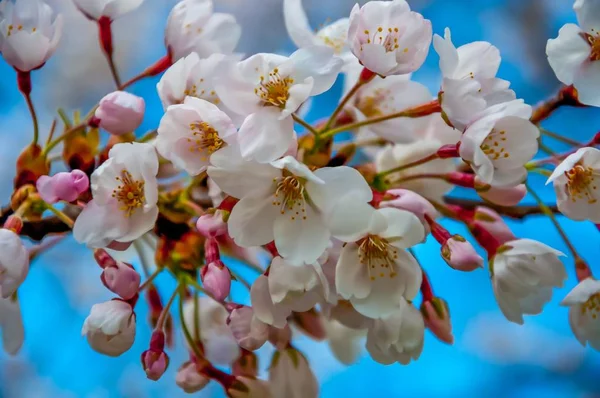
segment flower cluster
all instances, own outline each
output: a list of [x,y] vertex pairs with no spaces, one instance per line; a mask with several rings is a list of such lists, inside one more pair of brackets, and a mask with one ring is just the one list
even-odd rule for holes
[[[242,31],[232,15],[213,12],[212,0],[181,0],[170,13],[165,33],[166,56],[123,84],[113,57],[112,20],[139,7],[143,0],[73,0],[80,11],[98,27],[99,41],[118,89],[104,97],[84,119],[66,120],[63,134],[40,145],[37,119],[31,98],[31,72],[45,65],[59,43],[62,20],[41,0],[15,0],[0,4],[0,52],[17,73],[18,85],[32,111],[35,137],[18,158],[14,193],[0,233],[0,324],[5,350],[14,355],[24,341],[17,292],[27,276],[30,255],[20,236],[40,241],[50,234],[69,234],[90,249],[102,270],[101,283],[118,297],[93,306],[81,330],[95,351],[118,357],[132,347],[136,333],[135,309],[142,297],[150,307],[151,342],[140,358],[148,379],[159,380],[169,365],[168,349],[176,332],[185,337],[190,360],[180,365],[175,382],[188,394],[201,390],[212,380],[221,384],[230,397],[317,397],[320,389],[307,357],[293,344],[297,329],[318,340],[326,339],[339,360],[349,365],[357,360],[362,344],[373,360],[383,364],[408,364],[421,356],[426,329],[443,342],[453,344],[450,304],[433,293],[433,282],[417,258],[418,248],[430,235],[439,245],[440,260],[456,271],[481,273],[487,258],[491,290],[508,321],[523,324],[525,315],[539,314],[568,277],[561,252],[535,240],[516,237],[502,216],[521,218],[538,213],[550,217],[564,237],[580,283],[564,299],[573,332],[580,342],[600,350],[600,284],[556,220],[558,212],[572,219],[600,224],[600,136],[584,144],[550,133],[571,143],[571,150],[535,159],[548,132],[539,126],[559,105],[599,106],[600,58],[600,3],[590,0],[576,0],[574,7],[580,26],[567,24],[547,46],[548,61],[564,85],[555,97],[535,108],[518,99],[509,82],[496,77],[501,61],[500,51],[487,41],[454,46],[448,27],[443,36],[433,35],[431,22],[402,0],[372,1],[354,7],[350,15],[313,32],[299,0],[283,0],[286,28],[298,49],[289,56],[261,53],[245,57],[234,52]],[[156,88],[165,111],[158,125],[144,136],[134,134],[144,118],[145,101],[126,90],[139,80],[162,74]],[[302,118],[311,97],[327,92],[341,75],[347,89],[330,116],[311,124]],[[432,43],[439,58],[440,90],[436,95],[410,77],[424,62]],[[131,245],[153,250],[156,267],[144,262],[145,282],[132,265],[114,259],[106,249],[125,250]],[[531,171],[547,175],[556,190],[557,208],[545,204],[527,180]],[[255,352],[268,342],[275,347],[267,381],[257,379],[259,356]],[[153,279],[164,271],[178,283],[164,303]],[[49,157],[59,144],[67,171],[51,174]],[[447,195],[455,186],[473,190],[482,200],[451,199]],[[442,217],[463,223],[473,236],[469,239],[448,230]],[[249,289],[249,302],[231,300],[232,285]],[[235,269],[245,266],[257,272],[256,280],[246,281]],[[174,303],[178,301],[181,330],[173,330]],[[529,190],[537,206],[519,205]],[[338,141],[341,132],[350,132],[350,141]],[[109,140],[99,140],[101,130],[109,134]]]

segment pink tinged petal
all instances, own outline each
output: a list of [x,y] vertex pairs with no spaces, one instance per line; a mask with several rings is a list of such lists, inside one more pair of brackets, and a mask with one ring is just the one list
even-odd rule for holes
[[251,288],[250,296],[255,316],[261,321],[281,329],[285,327],[287,323],[287,316],[291,315],[291,310],[287,311],[286,312],[285,307],[276,308],[272,300],[269,292],[268,279],[266,276],[262,275],[256,279]]
[[[128,227],[127,232],[114,239],[120,242],[126,242],[133,241],[137,239],[154,228],[159,212],[158,206],[153,206],[148,209],[143,211],[136,211],[127,219]],[[124,213],[121,210],[120,214],[122,218],[126,218]]]
[[296,292],[305,293],[309,292],[320,284],[320,280],[315,269],[312,265],[299,265],[291,263],[281,257],[275,257],[271,263],[268,279],[269,291],[272,299],[274,303],[279,303],[285,300],[288,294]]
[[590,63],[586,63],[575,76],[573,84],[577,90],[578,99],[581,103],[592,106],[600,106],[600,62],[596,61]]
[[145,103],[144,99],[129,93],[121,91],[116,91],[105,96],[100,102],[94,116],[100,120],[100,126],[110,133],[117,135],[133,132],[141,124],[145,111]]
[[101,276],[101,278],[105,286],[114,293],[126,300],[132,299],[138,292],[141,278],[138,272],[127,264],[118,261],[115,266],[109,266],[105,268]]
[[287,31],[294,44],[299,48],[308,47],[313,45],[317,42],[314,32],[311,28],[302,4],[302,0],[284,0],[283,9],[284,20]]
[[42,176],[37,179],[36,186],[37,190],[43,200],[48,203],[52,204],[58,202],[58,198],[55,193],[53,181],[51,177],[47,176]]
[[581,35],[583,32],[576,24],[566,24],[560,30],[557,38],[548,40],[546,48],[546,53],[550,64],[559,81],[565,84],[573,84],[577,74],[590,55],[591,51],[591,47]]
[[576,0],[573,6],[573,8],[577,16],[577,19],[579,24],[586,33],[595,34],[600,31],[600,13],[599,4],[597,0]]
[[444,77],[450,77],[458,66],[459,61],[457,49],[452,42],[450,30],[449,28],[445,28],[445,34],[443,38],[437,34],[433,36],[433,45],[435,50],[438,54],[440,59],[439,64],[440,69]]
[[532,255],[534,256],[548,254],[552,254],[556,256],[565,256],[563,253],[543,243],[530,239],[517,239],[519,240],[510,241],[505,243],[506,246],[510,247],[510,255],[514,256],[523,255]]
[[293,84],[288,90],[289,96],[285,104],[285,108],[281,112],[278,117],[281,120],[289,117],[293,113],[297,111],[309,98],[311,94],[311,91],[313,88],[314,81],[312,77],[308,77],[301,83]]
[[73,235],[76,241],[80,243],[84,243],[90,247],[95,248],[105,247],[112,241],[119,238],[126,232],[128,227],[126,219],[123,212],[118,209],[118,205],[115,200],[113,205],[100,206],[96,204],[95,200],[90,201],[77,218],[73,230]]
[[367,203],[354,200],[352,197],[348,196],[338,201],[336,206],[332,209],[327,222],[332,235],[341,241],[350,242],[354,241],[365,235],[370,229],[370,225],[375,209]]
[[380,75],[387,76],[396,67],[397,63],[394,52],[386,52],[385,48],[381,45],[373,43],[368,44],[362,44],[362,49],[358,55],[358,57],[364,66],[366,68]]
[[304,213],[294,210],[286,210],[284,214],[277,215],[274,225],[274,236],[275,244],[280,254],[289,261],[293,263],[300,263],[313,264],[323,253],[329,244],[330,233],[323,220],[321,214],[310,205],[306,203]]
[[295,139],[295,134],[293,126],[294,123],[291,117],[279,120],[279,116],[280,110],[273,107],[265,107],[259,112],[252,114],[246,118],[239,131],[238,140],[242,157],[247,160],[254,160],[261,163],[267,163],[272,161],[283,155],[288,149],[290,145]]
[[238,245],[245,247],[259,246],[271,242],[275,238],[274,231],[274,224],[280,215],[280,208],[272,203],[273,199],[271,196],[261,195],[259,196],[245,196],[236,204],[231,213],[228,222],[228,229],[230,235]]
[[332,87],[343,65],[343,61],[334,55],[334,50],[328,46],[312,46],[307,48],[303,48],[295,52],[289,57],[294,66],[294,78],[301,81],[311,76],[314,82],[311,88],[310,96],[315,96],[324,93]]
[[518,204],[527,194],[527,190],[524,184],[521,184],[514,187],[505,187],[507,188],[493,186],[486,190],[477,192],[480,197],[485,200],[492,203],[502,206],[514,206]]
[[336,266],[336,275],[335,279],[337,292],[343,297],[347,299],[354,297],[357,298],[365,298],[371,293],[372,287],[370,277],[368,272],[367,265],[362,263],[359,258],[359,249],[357,243],[348,243],[342,248],[338,262]]

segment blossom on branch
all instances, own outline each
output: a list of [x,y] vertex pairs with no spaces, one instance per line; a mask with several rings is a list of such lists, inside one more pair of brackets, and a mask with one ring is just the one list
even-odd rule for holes
[[600,282],[591,277],[582,280],[577,286],[576,285],[562,301],[560,305],[569,306],[569,322],[572,330],[578,341],[585,347],[587,343],[596,350],[600,350],[600,318],[598,314],[600,307]]

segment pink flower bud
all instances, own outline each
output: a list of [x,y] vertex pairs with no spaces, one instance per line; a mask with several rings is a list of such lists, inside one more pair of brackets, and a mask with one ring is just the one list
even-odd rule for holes
[[234,337],[242,348],[251,351],[255,351],[264,345],[268,338],[269,334],[269,326],[259,320],[254,315],[254,310],[250,307],[242,307],[233,310],[229,316],[228,323],[230,329]]
[[129,93],[121,91],[116,91],[107,95],[101,100],[94,116],[100,120],[99,125],[108,132],[115,135],[120,135],[132,132],[141,124],[145,110],[145,104],[144,99]]
[[141,278],[138,272],[129,264],[122,262],[115,262],[115,264],[107,266],[101,274],[101,279],[104,285],[110,290],[126,300],[133,298],[138,292]]
[[421,311],[424,318],[426,327],[440,340],[448,344],[453,344],[454,340],[452,332],[452,328],[448,306],[444,300],[435,296],[432,300],[424,301],[421,306]]
[[515,206],[525,197],[527,190],[524,184],[521,184],[515,187],[500,188],[498,187],[488,186],[484,189],[477,189],[478,195],[483,199],[494,204],[501,206]]
[[227,223],[224,222],[223,217],[223,213],[221,210],[217,210],[214,214],[205,214],[200,217],[196,223],[196,227],[201,234],[206,237],[217,237],[223,235],[227,233]]
[[216,300],[222,301],[230,294],[231,280],[231,275],[227,267],[219,260],[210,263],[202,269],[201,274],[204,287]]
[[219,243],[215,237],[208,237],[205,242],[205,259],[208,264],[215,262],[220,260],[220,256]]
[[87,175],[82,171],[77,169],[70,172],[61,172],[51,176],[42,176],[37,180],[36,187],[42,199],[48,203],[55,203],[61,200],[71,202],[77,199],[81,193],[85,192],[89,186],[89,180]]
[[468,272],[483,267],[483,258],[477,254],[471,243],[461,236],[459,235],[454,235],[447,240],[442,246],[441,252],[442,256],[447,263],[451,267],[457,270]]
[[176,384],[185,392],[189,394],[197,392],[203,389],[207,385],[210,383],[210,379],[199,372],[195,363],[191,362],[186,362],[178,371],[176,375]]
[[163,332],[159,330],[155,330],[152,334],[149,350],[144,351],[141,356],[142,365],[149,380],[157,381],[165,372],[169,364],[169,356],[164,352],[165,336]]
[[499,214],[493,210],[485,207],[476,207],[473,219],[475,226],[484,229],[497,240],[500,245],[516,239],[515,236]]
[[[393,189],[386,191],[384,196],[384,200],[380,203],[380,207],[390,207],[411,212],[419,218],[428,232],[429,228],[425,218],[426,214],[429,218],[433,219],[437,218],[438,213],[432,204],[426,199],[420,195],[412,191],[404,189]],[[386,200],[387,197],[391,197],[391,199]]]

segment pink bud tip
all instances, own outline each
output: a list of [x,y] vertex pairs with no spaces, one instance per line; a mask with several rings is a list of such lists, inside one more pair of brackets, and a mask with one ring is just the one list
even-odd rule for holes
[[430,301],[422,302],[421,309],[426,326],[439,340],[448,344],[453,344],[454,340],[449,312],[446,302],[440,298],[435,297]]
[[217,210],[214,214],[204,214],[197,220],[196,227],[201,234],[206,237],[215,237],[223,235],[227,233],[227,225],[223,219],[223,213],[221,210]]
[[217,261],[210,263],[202,269],[201,274],[202,280],[204,287],[216,300],[221,301],[225,300],[230,293],[231,281],[231,275],[227,267],[220,261]]
[[137,295],[141,278],[139,274],[131,265],[121,262],[116,262],[116,263],[105,268],[101,276],[101,280],[107,288],[127,301]]
[[473,224],[477,227],[486,230],[497,242],[496,244],[502,244],[517,239],[508,226],[497,212],[489,208],[480,206],[476,208],[473,217]]
[[444,259],[451,267],[457,270],[468,272],[483,267],[483,258],[477,254],[471,243],[466,240],[460,235],[454,235],[443,244],[441,252]]
[[524,198],[527,193],[526,187],[523,183],[515,187],[502,188],[490,186],[488,189],[478,189],[478,195],[483,199],[494,204],[502,206],[515,206]]
[[165,372],[168,366],[169,362],[169,358],[167,354],[163,351],[155,351],[151,349],[144,352],[141,357],[143,367],[148,379],[155,381],[159,380]]
[[101,100],[94,116],[99,119],[99,126],[114,135],[120,135],[132,132],[141,124],[145,110],[145,104],[144,99],[129,93],[121,91],[116,91],[107,95]]
[[60,172],[50,177],[48,176],[41,176],[38,180],[36,184],[37,189],[42,199],[46,202],[52,204],[61,200],[64,201],[71,202],[77,199],[81,193],[85,192],[89,186],[89,180],[87,175],[81,170],[74,170],[70,172]]
[[411,212],[417,216],[425,226],[429,226],[426,221],[426,216],[434,220],[438,215],[438,213],[433,205],[426,199],[420,195],[412,191],[404,189],[393,189],[387,191],[383,197],[383,199],[380,203],[380,207],[390,207]]

